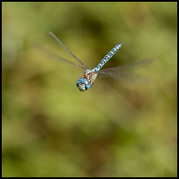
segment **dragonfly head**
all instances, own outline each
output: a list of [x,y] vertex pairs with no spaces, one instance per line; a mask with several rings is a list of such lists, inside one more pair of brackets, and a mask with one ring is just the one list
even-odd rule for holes
[[83,78],[80,78],[77,82],[76,84],[79,90],[83,92],[86,90],[88,90],[90,88],[90,84],[88,80]]

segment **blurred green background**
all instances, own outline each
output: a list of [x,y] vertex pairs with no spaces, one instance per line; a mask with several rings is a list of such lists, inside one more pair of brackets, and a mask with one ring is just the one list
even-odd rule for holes
[[[119,176],[177,176],[177,37],[177,3],[173,2],[147,3],[123,3],[119,2],[109,3],[96,3],[92,2],[76,3],[41,3],[21,3],[3,2],[2,7],[2,127],[2,175],[14,177],[23,176]],[[49,31],[53,31],[67,47],[90,68],[95,67],[104,56],[118,43],[122,42],[123,46],[110,61],[106,64],[104,68],[114,67],[133,63],[147,59],[158,59],[156,61],[144,66],[137,68],[125,79],[98,78],[92,88],[82,94],[76,86],[76,82],[82,74],[80,70],[69,64],[53,60],[37,48],[36,45],[44,46],[55,53],[74,62],[73,58],[49,35]]]

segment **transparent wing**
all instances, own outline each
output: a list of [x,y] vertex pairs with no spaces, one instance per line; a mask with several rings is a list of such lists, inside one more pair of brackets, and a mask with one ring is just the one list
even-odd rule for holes
[[88,67],[79,59],[64,45],[56,36],[56,35],[52,33],[54,32],[49,32],[49,33],[61,46],[73,57],[85,68],[83,69],[88,69]]
[[45,48],[41,46],[37,46],[37,45],[35,46],[50,58],[56,59],[62,61],[69,63],[72,65],[77,67],[83,70],[87,70],[83,67],[79,66],[79,65],[72,62],[57,55],[51,52]]
[[129,67],[133,67],[132,68],[136,66],[138,67],[144,65],[145,65],[152,62],[156,60],[157,59],[149,59],[151,60],[147,60],[131,64],[117,67],[109,68],[101,70],[97,73],[101,73],[99,74],[110,73],[108,72],[113,73],[119,72],[124,69],[125,71],[126,68],[129,69]]
[[137,67],[148,64],[151,62],[155,61],[157,59],[149,59],[151,60],[147,60],[140,62],[131,64],[117,67],[104,69],[105,70],[100,70],[99,73],[99,77],[105,78],[106,77],[110,77],[120,79],[120,80],[125,79],[132,81],[132,80],[139,79],[144,81],[147,80],[146,77],[144,77],[140,75],[132,74],[128,71],[129,69],[133,70],[135,66],[136,67]]
[[119,71],[121,72],[107,72],[101,73],[99,74],[99,78],[114,78],[121,81],[128,83],[135,83],[140,81],[141,83],[141,81],[144,82],[149,82],[149,78],[146,76],[144,76],[140,74],[136,74],[129,72],[123,71]]

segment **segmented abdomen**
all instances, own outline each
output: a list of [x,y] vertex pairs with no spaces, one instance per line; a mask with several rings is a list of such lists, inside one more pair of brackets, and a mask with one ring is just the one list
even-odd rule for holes
[[122,44],[120,44],[122,43],[118,44],[110,51],[108,53],[100,62],[92,71],[98,71],[108,62],[110,58],[112,58],[115,53],[121,48]]

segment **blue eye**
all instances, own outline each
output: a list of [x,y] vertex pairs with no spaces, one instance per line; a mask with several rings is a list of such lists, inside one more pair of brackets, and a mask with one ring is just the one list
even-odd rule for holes
[[90,83],[87,79],[81,78],[77,81],[77,83],[76,84],[80,91],[84,91],[90,88]]

